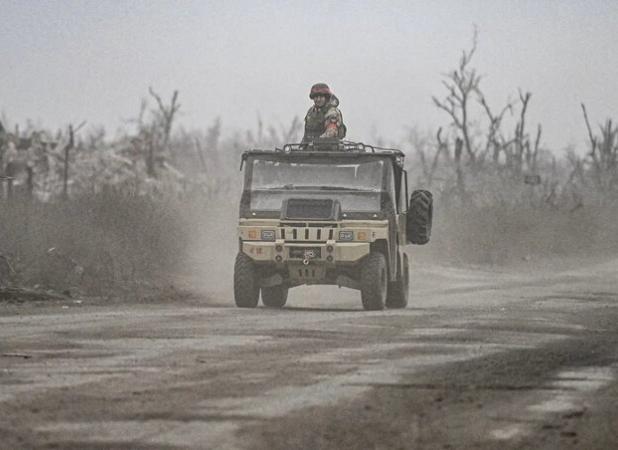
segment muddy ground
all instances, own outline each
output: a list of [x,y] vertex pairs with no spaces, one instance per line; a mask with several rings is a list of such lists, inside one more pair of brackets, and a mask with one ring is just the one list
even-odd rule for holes
[[246,310],[233,307],[233,299],[225,289],[201,289],[194,279],[184,280],[184,294],[136,304],[92,299],[74,299],[0,304],[0,449],[60,448],[65,449],[346,449],[495,449],[618,449],[618,278],[618,258],[581,261],[530,262],[513,269],[462,268],[415,263],[412,268],[413,286],[411,305],[405,310],[363,312],[357,292],[334,288],[300,288],[291,292],[287,308]]

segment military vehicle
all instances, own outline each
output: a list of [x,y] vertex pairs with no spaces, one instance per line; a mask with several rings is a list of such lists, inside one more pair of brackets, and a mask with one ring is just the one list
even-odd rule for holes
[[266,307],[280,308],[285,306],[290,288],[307,284],[335,285],[360,290],[363,309],[405,308],[408,304],[409,288],[409,264],[404,248],[408,243],[425,245],[430,239],[433,207],[431,192],[416,189],[408,198],[408,179],[402,151],[353,142],[322,139],[302,144],[288,144],[273,150],[250,150],[243,153],[241,167],[244,171],[244,185],[239,208],[239,247],[234,270],[234,296],[237,307],[252,308],[258,306],[260,295]]

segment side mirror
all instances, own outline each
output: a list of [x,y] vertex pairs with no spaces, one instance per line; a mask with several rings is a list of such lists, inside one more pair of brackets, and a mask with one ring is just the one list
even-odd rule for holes
[[429,242],[431,233],[433,214],[433,200],[431,192],[424,190],[416,190],[411,194],[409,204],[406,227],[407,239],[411,244],[423,245]]

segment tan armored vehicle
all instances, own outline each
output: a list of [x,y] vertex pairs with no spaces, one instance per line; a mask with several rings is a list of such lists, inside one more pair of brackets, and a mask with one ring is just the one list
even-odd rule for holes
[[367,310],[380,310],[384,308],[406,308],[410,289],[408,259],[403,248],[407,243],[424,244],[429,241],[432,219],[432,195],[427,191],[415,191],[408,197],[407,173],[404,168],[404,154],[399,150],[381,148],[358,143],[321,140],[306,144],[289,144],[274,150],[251,150],[242,154],[242,166],[245,170],[244,187],[240,203],[239,226],[239,252],[236,259],[234,277],[234,293],[236,306],[252,308],[258,305],[260,295],[265,306],[280,308],[286,304],[289,288],[305,284],[336,285],[360,290],[363,307]]

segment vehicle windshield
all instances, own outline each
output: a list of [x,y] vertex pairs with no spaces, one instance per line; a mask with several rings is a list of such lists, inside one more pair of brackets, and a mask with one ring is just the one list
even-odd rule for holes
[[384,161],[378,160],[344,163],[316,163],[267,160],[257,159],[253,161],[251,190],[278,189],[303,190],[344,190],[377,191],[381,189],[384,170]]
[[343,211],[368,212],[380,211],[380,193],[383,187],[386,161],[373,159],[369,160],[339,161],[326,162],[320,161],[286,161],[266,159],[256,159],[251,162],[250,209],[255,210],[279,211],[284,201],[291,198],[337,199],[340,203]]

